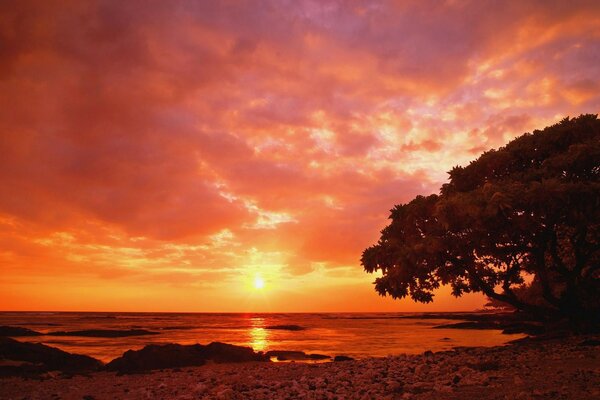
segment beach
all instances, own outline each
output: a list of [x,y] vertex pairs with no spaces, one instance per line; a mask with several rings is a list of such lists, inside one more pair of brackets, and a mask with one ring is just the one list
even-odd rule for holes
[[434,353],[427,351],[418,355],[402,355],[337,362],[315,363],[290,363],[256,362],[229,364],[209,363],[203,366],[159,370],[136,374],[118,374],[114,372],[96,372],[83,375],[69,375],[52,371],[34,379],[11,377],[0,378],[0,399],[179,399],[183,400],[200,399],[472,399],[596,399],[600,397],[600,336],[591,336],[576,336],[542,340],[531,339],[496,347],[464,347]]

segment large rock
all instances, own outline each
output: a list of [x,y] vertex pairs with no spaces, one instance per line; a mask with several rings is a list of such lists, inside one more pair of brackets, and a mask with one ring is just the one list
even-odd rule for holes
[[220,363],[242,362],[259,361],[269,361],[268,357],[262,353],[256,353],[251,347],[239,346],[218,342],[213,342],[208,345],[203,347],[207,359]]
[[59,349],[48,346],[38,343],[27,343],[21,342],[8,338],[0,337],[0,359],[15,362],[11,364],[5,362],[0,372],[5,375],[18,375],[57,370],[73,373],[80,373],[100,370],[103,367],[100,361],[88,356],[68,353]]
[[525,333],[532,335],[539,335],[545,332],[544,327],[536,323],[517,321],[506,321],[500,320],[496,321],[492,320],[483,320],[481,321],[468,321],[441,325],[432,327],[435,329],[463,329],[486,330],[502,330],[502,333],[507,334]]
[[140,350],[128,350],[120,357],[113,360],[106,365],[106,369],[125,373],[136,372],[155,369],[183,367],[186,366],[199,366],[205,364],[206,358],[202,350],[203,346],[197,344],[193,345],[166,344],[164,345],[148,345]]
[[220,363],[231,362],[268,361],[268,357],[260,353],[256,353],[249,347],[237,346],[218,342],[214,342],[204,346],[199,344],[191,345],[170,344],[158,345],[149,345],[140,350],[130,350],[124,353],[122,357],[117,358],[106,365],[107,370],[129,373],[156,369],[173,368],[192,366],[200,366],[205,364],[209,360]]
[[8,337],[31,336],[39,336],[44,334],[31,330],[26,328],[18,327],[4,326],[0,326],[0,337]]

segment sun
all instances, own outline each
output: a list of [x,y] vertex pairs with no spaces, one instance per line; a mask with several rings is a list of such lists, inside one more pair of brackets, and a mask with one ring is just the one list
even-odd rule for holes
[[262,277],[258,276],[256,276],[254,280],[254,288],[258,290],[264,289],[265,283]]

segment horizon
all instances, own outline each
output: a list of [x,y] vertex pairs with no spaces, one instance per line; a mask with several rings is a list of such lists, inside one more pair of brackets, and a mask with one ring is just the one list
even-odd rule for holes
[[492,313],[503,312],[496,310],[485,310],[463,311],[382,311],[332,311],[310,312],[226,312],[214,311],[200,312],[192,311],[188,312],[174,311],[93,311],[77,311],[55,310],[0,310],[0,313],[40,313],[44,314],[57,313],[92,313],[97,314],[106,313],[141,314],[266,314],[352,314],[455,314],[478,313]]
[[7,43],[0,58],[0,179],[0,304],[14,312],[272,313],[471,312],[483,309],[487,297],[474,293],[455,298],[448,287],[441,287],[430,305],[378,296],[372,283],[378,275],[366,273],[360,263],[362,250],[376,243],[394,205],[405,203],[419,195],[437,194],[451,168],[467,163],[523,134],[577,115],[600,112],[600,2],[407,2],[379,1],[333,4],[304,0],[285,4],[278,2],[174,2],[10,2],[0,6],[0,40]]

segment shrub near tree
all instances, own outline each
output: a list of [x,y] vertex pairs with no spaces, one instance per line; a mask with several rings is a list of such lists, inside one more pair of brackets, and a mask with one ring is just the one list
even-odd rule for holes
[[443,185],[439,195],[419,196],[408,203],[395,206],[391,211],[390,224],[382,230],[379,242],[364,251],[361,261],[367,273],[381,271],[382,275],[374,281],[377,293],[395,298],[409,297],[420,302],[431,302],[439,285],[450,285],[453,295],[460,296],[464,293],[480,292],[497,302],[505,303],[539,318],[549,319],[568,318],[580,327],[597,324],[600,313],[600,122],[596,115],[582,115],[573,119],[567,118],[555,125],[520,136],[498,150],[487,151],[466,167],[454,167],[449,173],[449,182]]

